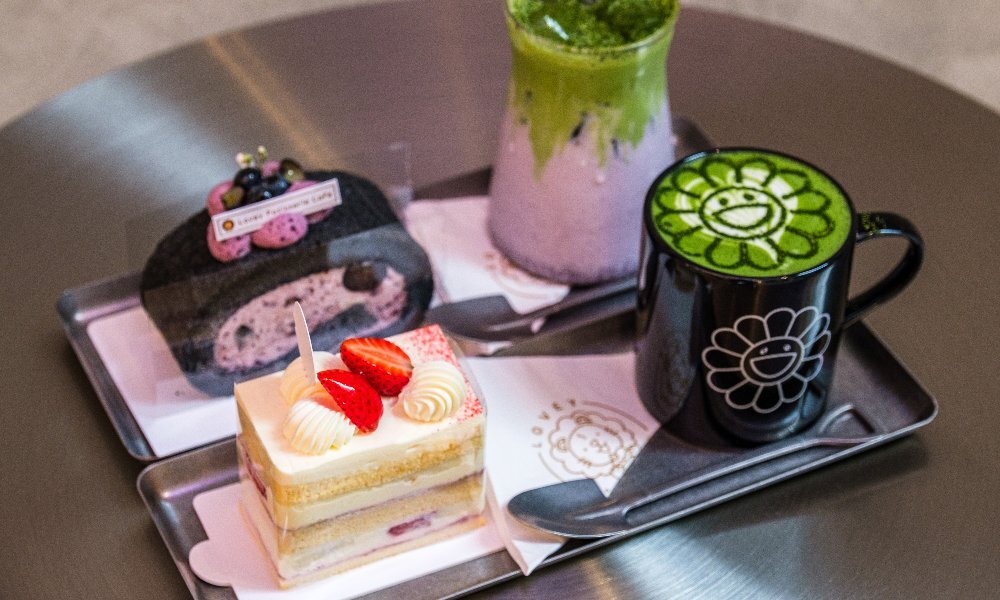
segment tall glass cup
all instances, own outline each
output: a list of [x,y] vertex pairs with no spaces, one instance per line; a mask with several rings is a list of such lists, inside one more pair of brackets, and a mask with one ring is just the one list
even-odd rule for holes
[[[649,33],[636,41],[609,46],[600,24],[580,32],[559,21],[567,12],[551,17],[535,13],[530,24],[525,16],[528,7],[573,6],[563,0],[507,0],[507,21],[513,52],[512,71],[490,191],[489,231],[497,248],[520,267],[551,280],[579,284],[599,283],[634,273],[638,269],[643,200],[650,183],[674,160],[665,64],[679,8],[676,0],[638,0],[632,3],[601,0],[581,4],[581,10],[602,11],[600,18],[619,28],[644,27]],[[640,16],[611,12],[613,6],[655,7],[655,12]]]

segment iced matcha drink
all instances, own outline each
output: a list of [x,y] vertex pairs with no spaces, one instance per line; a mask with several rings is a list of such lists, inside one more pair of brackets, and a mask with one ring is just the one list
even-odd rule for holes
[[572,283],[597,283],[633,273],[638,265],[642,204],[645,192],[657,175],[673,161],[665,63],[678,11],[677,0],[597,0],[587,3],[576,0],[507,0],[507,20],[513,53],[511,78],[491,189],[490,232],[497,247],[518,265],[547,278]]

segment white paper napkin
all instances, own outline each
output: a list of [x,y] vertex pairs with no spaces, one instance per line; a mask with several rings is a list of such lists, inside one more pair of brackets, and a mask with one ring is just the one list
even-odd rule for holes
[[486,460],[491,483],[490,502],[497,519],[497,528],[508,550],[526,575],[563,544],[564,539],[523,525],[506,512],[507,503],[520,492],[563,481],[592,478],[606,496],[610,493],[632,461],[658,428],[658,423],[643,407],[634,386],[634,353],[570,357],[531,357],[467,358],[466,363],[477,381],[487,405]]
[[136,307],[92,321],[88,327],[88,335],[129,410],[134,417],[155,456],[163,457],[235,435],[238,423],[233,395],[215,398],[193,387],[186,379],[163,338],[142,307]]
[[545,307],[561,300],[569,293],[570,287],[536,277],[513,265],[492,245],[486,224],[489,198],[484,195],[444,200],[431,200],[415,202],[408,206],[406,214],[407,228],[411,234],[426,250],[433,267],[437,291],[442,301],[453,302],[494,295],[503,295],[516,312],[523,314]]

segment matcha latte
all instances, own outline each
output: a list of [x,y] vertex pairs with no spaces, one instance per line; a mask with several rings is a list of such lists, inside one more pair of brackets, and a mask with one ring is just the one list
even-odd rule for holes
[[596,283],[633,273],[638,265],[642,199],[651,182],[673,159],[665,64],[678,12],[677,0],[507,0],[507,22],[512,48],[512,70],[491,188],[490,232],[497,247],[518,265],[547,278],[572,283]]
[[842,247],[851,229],[852,213],[848,200],[840,187],[821,171],[801,161],[779,154],[756,150],[722,150],[692,156],[664,173],[651,190],[648,208],[650,221],[657,234],[672,250],[696,264],[721,273],[742,276],[765,277],[784,276],[802,272],[824,263]]

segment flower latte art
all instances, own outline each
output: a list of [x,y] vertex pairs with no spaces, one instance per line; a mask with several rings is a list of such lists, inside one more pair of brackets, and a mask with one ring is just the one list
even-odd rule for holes
[[843,245],[851,226],[851,210],[843,193],[829,177],[806,164],[786,156],[760,151],[724,150],[694,156],[673,167],[656,184],[650,204],[650,218],[661,238],[674,250],[697,264],[722,273],[757,276],[782,276],[800,272],[823,263]]
[[730,327],[717,328],[711,336],[712,345],[703,351],[702,358],[707,370],[706,380],[710,388],[725,396],[726,403],[735,410],[749,409],[762,414],[770,413],[785,405],[795,403],[804,396],[808,383],[819,374],[823,361],[823,355],[830,343],[831,335],[829,331],[830,317],[813,307],[807,307],[798,311],[788,308],[775,309],[763,317],[752,315],[741,317]]

